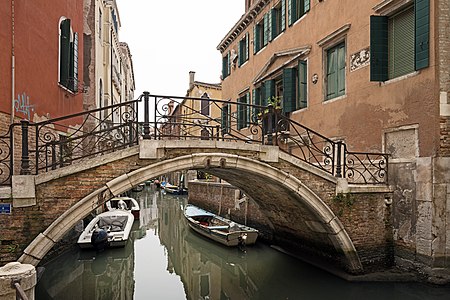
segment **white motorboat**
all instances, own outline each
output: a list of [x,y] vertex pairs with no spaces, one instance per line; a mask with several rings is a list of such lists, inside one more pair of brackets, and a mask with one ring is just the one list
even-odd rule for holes
[[107,211],[112,211],[118,209],[129,210],[134,216],[135,220],[138,220],[140,215],[140,207],[138,203],[134,198],[128,197],[114,197],[105,203],[105,207]]
[[93,248],[102,249],[106,247],[123,247],[127,243],[134,220],[133,214],[127,210],[115,209],[117,210],[108,211],[97,215],[85,228],[78,240],[78,245],[82,248]]

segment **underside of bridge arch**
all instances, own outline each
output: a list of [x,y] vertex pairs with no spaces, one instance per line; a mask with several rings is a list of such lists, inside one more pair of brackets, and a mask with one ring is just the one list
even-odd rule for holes
[[156,162],[123,175],[109,181],[105,185],[86,196],[57,219],[27,247],[19,261],[36,265],[54,245],[58,241],[78,222],[88,215],[92,209],[112,197],[121,194],[140,182],[172,172],[191,169],[198,170],[205,170],[209,173],[221,178],[240,189],[255,200],[272,224],[274,229],[275,242],[292,247],[289,252],[298,251],[307,253],[334,263],[339,267],[350,273],[359,273],[363,271],[363,267],[353,244],[341,222],[321,198],[299,179],[268,164],[259,160],[226,153],[195,153]]

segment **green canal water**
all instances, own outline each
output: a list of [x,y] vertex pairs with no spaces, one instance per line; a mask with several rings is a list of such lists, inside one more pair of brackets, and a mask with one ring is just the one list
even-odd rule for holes
[[57,299],[93,299],[97,300],[142,299],[242,300],[249,299],[326,299],[403,300],[450,299],[450,287],[438,287],[415,283],[362,283],[348,282],[284,254],[262,243],[249,247],[245,253],[236,248],[228,248],[212,242],[191,231],[184,219],[182,212],[187,197],[168,195],[147,188],[135,195],[141,206],[141,218],[133,224],[132,238],[125,248],[109,249],[100,253],[93,251],[81,251],[76,247],[51,261],[44,266],[45,270],[36,288],[36,300]]

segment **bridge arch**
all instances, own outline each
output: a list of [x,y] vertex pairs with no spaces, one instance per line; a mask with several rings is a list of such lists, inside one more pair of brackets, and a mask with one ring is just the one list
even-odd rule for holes
[[[339,219],[321,198],[301,180],[294,176],[257,159],[226,153],[194,153],[164,160],[142,167],[111,180],[79,201],[53,222],[43,233],[39,234],[25,250],[19,261],[36,265],[65,234],[94,209],[112,197],[128,190],[140,182],[172,172],[189,169],[204,170],[223,179],[242,190],[249,195],[266,211],[270,211],[267,216],[274,226],[275,231],[283,231],[290,220],[295,220],[301,228],[295,229],[288,233],[294,238],[304,240],[311,238],[322,243],[319,248],[329,248],[335,251],[330,255],[338,255],[342,266],[352,273],[360,273],[363,268],[357,252],[353,243]],[[277,195],[285,200],[274,203],[273,195]],[[258,183],[264,185],[265,193],[259,186],[255,187]]]

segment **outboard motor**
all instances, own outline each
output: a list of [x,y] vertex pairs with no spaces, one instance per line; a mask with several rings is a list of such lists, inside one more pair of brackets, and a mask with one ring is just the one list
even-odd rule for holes
[[96,228],[93,232],[91,238],[91,243],[96,250],[99,251],[103,251],[108,244],[108,234],[106,230],[98,228]]

